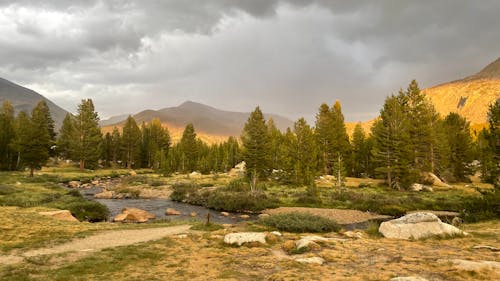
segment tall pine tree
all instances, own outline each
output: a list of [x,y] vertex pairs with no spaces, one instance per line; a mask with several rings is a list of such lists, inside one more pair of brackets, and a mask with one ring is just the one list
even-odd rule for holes
[[74,135],[71,140],[71,155],[74,160],[79,161],[80,171],[88,167],[93,168],[97,167],[97,163],[101,153],[102,134],[99,125],[99,119],[98,114],[95,110],[94,105],[91,99],[84,99],[78,107],[77,114],[75,118],[74,129]]
[[123,161],[126,167],[130,169],[134,167],[135,169],[140,162],[141,142],[141,132],[134,118],[129,115],[125,122],[123,129],[122,136],[121,148],[123,157]]

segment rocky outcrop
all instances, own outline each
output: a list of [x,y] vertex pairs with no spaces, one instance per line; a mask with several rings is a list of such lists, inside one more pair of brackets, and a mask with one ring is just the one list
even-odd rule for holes
[[450,260],[440,260],[444,262],[449,262],[457,269],[467,271],[476,271],[489,270],[494,271],[498,273],[500,273],[500,262],[492,261],[473,261],[457,259],[454,259]]
[[421,179],[423,182],[428,183],[434,186],[443,187],[447,187],[447,188],[451,187],[449,184],[445,183],[438,177],[433,173],[427,172],[423,172],[421,175]]
[[143,210],[136,208],[124,208],[121,213],[116,216],[115,215],[114,222],[135,223],[141,223],[146,222],[150,219],[154,219],[156,216],[153,214]]
[[58,210],[60,211],[55,211],[39,212],[38,214],[51,217],[57,220],[63,221],[78,222],[79,222],[71,213],[70,211],[66,210]]
[[236,245],[240,246],[246,243],[248,243],[257,242],[262,244],[266,244],[266,235],[265,233],[255,232],[242,232],[240,233],[232,233],[225,235],[224,239],[224,243],[232,245],[236,244]]
[[433,192],[433,191],[432,187],[427,186],[422,184],[416,183],[412,184],[410,187],[411,192],[412,191],[422,191]]
[[400,218],[384,222],[379,226],[379,231],[385,238],[404,239],[420,239],[435,236],[446,236],[461,235],[466,234],[454,226],[442,222],[437,216],[431,213],[411,213],[413,214],[408,214]]

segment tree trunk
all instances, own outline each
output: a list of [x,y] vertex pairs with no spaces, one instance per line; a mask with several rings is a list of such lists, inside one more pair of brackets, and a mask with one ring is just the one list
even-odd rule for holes
[[85,163],[83,159],[81,159],[80,162],[80,171],[83,171],[84,169]]
[[33,177],[34,175],[34,168],[32,167],[30,167],[30,177]]

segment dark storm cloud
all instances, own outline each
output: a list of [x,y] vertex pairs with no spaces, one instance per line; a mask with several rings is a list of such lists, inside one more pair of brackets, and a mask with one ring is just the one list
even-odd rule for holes
[[207,103],[221,108],[250,111],[258,103],[266,110],[296,118],[303,115],[311,120],[321,102],[333,103],[337,99],[341,100],[347,119],[362,120],[375,117],[385,97],[408,84],[411,79],[417,79],[424,87],[472,74],[497,57],[500,43],[498,14],[500,1],[485,0],[478,2],[461,0],[453,1],[375,1],[279,0],[137,1],[0,1],[0,76],[33,88],[71,110],[82,97],[94,98],[99,109],[105,116],[174,105],[188,99]]

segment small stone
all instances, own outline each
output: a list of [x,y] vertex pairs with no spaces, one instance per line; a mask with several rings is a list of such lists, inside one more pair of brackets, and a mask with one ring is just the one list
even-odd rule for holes
[[270,216],[269,214],[263,213],[264,214],[260,214],[257,216],[261,219],[266,218]]
[[271,234],[273,234],[273,235],[281,237],[282,235],[280,232],[276,231],[272,231]]
[[251,216],[245,214],[243,215],[238,216],[242,219],[249,219],[250,217]]
[[463,222],[463,220],[459,217],[454,217],[451,222],[452,225],[456,227],[459,227]]
[[323,258],[319,257],[312,257],[308,258],[300,258],[295,260],[300,263],[310,264],[314,264],[323,265],[325,261]]
[[129,175],[132,176],[137,176],[137,172],[133,170],[129,172]]
[[79,188],[81,186],[81,182],[79,181],[70,181],[68,184],[69,187],[72,188]]
[[188,235],[187,234],[181,234],[176,237],[180,239],[184,239],[188,238]]
[[221,212],[220,214],[225,217],[228,217],[229,215],[229,213],[227,212]]
[[197,215],[197,213],[195,212],[191,212],[190,215],[192,217],[196,217]]
[[347,231],[343,233],[343,235],[350,238],[361,239],[363,238],[363,234],[361,232]]
[[164,213],[169,216],[177,215],[181,215],[181,212],[172,208],[167,208],[166,212]]

